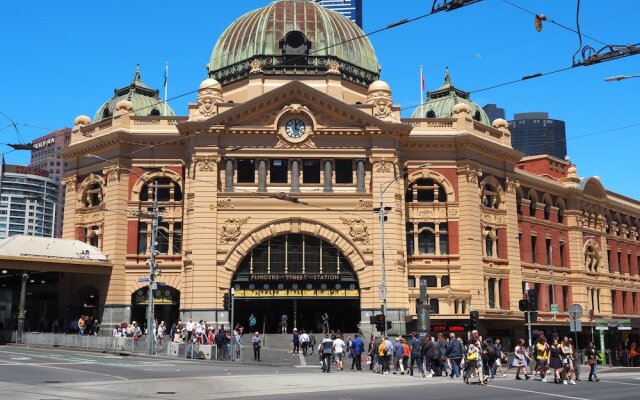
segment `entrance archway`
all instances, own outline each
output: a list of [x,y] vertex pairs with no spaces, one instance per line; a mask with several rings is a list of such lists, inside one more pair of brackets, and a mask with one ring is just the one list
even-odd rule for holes
[[[179,290],[169,286],[160,286],[154,292],[154,315],[160,324],[163,320],[168,328],[172,326],[171,325],[179,320],[180,294]],[[148,287],[142,287],[131,294],[132,314],[132,321],[136,321],[141,327],[146,328],[146,319],[147,305],[149,304],[148,293]]]
[[330,319],[330,329],[345,332],[356,332],[360,317],[360,304],[359,287],[355,272],[348,260],[340,250],[327,241],[312,235],[299,233],[288,233],[269,238],[253,247],[242,260],[233,278],[232,285],[235,291],[235,306],[234,313],[235,321],[248,328],[250,315],[254,314],[257,320],[256,329],[270,333],[278,332],[282,314],[286,314],[288,318],[288,332],[295,328],[316,332],[322,331],[322,314],[327,313]]

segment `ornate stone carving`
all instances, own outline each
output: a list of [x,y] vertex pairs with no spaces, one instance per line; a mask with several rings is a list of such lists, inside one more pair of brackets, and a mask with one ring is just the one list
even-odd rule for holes
[[193,161],[195,164],[197,169],[202,172],[212,172],[216,171],[217,164],[219,161],[219,157],[205,156],[194,156]]
[[514,194],[519,186],[520,188],[520,183],[518,179],[514,179],[507,177],[506,180],[506,192],[509,194]]
[[392,173],[394,169],[394,163],[390,161],[384,160],[380,160],[378,161],[374,161],[373,167],[375,172],[382,173]]
[[[448,219],[446,218],[452,216],[452,209],[448,209],[444,206],[440,207],[433,207],[422,209],[418,209],[416,214],[418,218],[429,219]],[[455,212],[455,217],[457,215],[457,208]]]
[[383,91],[375,91],[370,93],[367,97],[367,104],[373,105],[373,115],[378,118],[383,119],[391,119],[392,111],[392,98],[390,93]]
[[62,184],[66,187],[66,191],[69,192],[74,192],[76,189],[77,182],[77,178],[75,175],[62,179]]
[[262,62],[258,59],[254,59],[250,64],[251,69],[250,70],[249,72],[250,74],[261,73],[263,72],[262,66]]
[[502,226],[506,225],[506,214],[503,210],[502,212],[495,210],[481,209],[481,222],[487,225],[498,226],[496,225]]
[[221,200],[217,200],[217,208],[220,209],[230,209],[234,208],[234,207],[231,202],[231,199],[219,199]]
[[302,142],[298,143],[293,143],[279,137],[278,138],[278,142],[275,146],[276,149],[313,149],[318,148],[313,141],[310,136]]
[[105,210],[95,211],[87,213],[76,213],[76,225],[83,225],[90,226],[99,225],[103,223],[105,218],[105,213]]
[[241,226],[245,224],[248,221],[250,217],[244,217],[246,218],[232,219],[228,219],[224,222],[221,233],[221,243],[225,244],[229,244],[235,242],[239,237],[241,233]]
[[102,172],[107,178],[107,183],[110,182],[114,182],[119,181],[120,175],[123,171],[126,171],[126,169],[119,166],[109,166],[111,167],[104,168]]
[[340,63],[334,60],[329,63],[327,73],[330,74],[335,74],[339,75],[341,74],[340,69]]
[[305,112],[310,113],[310,111],[306,106],[299,103],[292,103],[286,106],[285,106],[281,112],[281,113],[288,112],[295,114]]
[[216,109],[215,105],[224,101],[221,86],[216,80],[208,79],[202,83],[198,92],[198,97],[197,101],[198,105],[198,113],[200,116],[208,118],[216,114]]
[[363,219],[359,218],[347,219],[349,218],[340,217],[343,223],[349,226],[349,232],[351,237],[356,243],[367,244],[369,243],[369,235],[367,225]]
[[364,209],[368,210],[372,209],[373,205],[373,204],[372,200],[359,200],[359,202],[357,206],[356,205],[356,209]]
[[483,174],[481,169],[475,169],[468,166],[466,166],[466,170],[465,171],[467,182],[477,184],[479,180],[479,179]]

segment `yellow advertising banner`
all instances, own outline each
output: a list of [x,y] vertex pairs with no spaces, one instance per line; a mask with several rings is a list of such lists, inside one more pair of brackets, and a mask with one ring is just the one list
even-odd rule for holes
[[299,289],[295,290],[293,289],[271,290],[255,290],[241,289],[235,291],[235,298],[277,298],[300,297],[307,297],[311,298],[316,297],[337,297],[346,298],[344,297],[358,298],[359,294],[358,290],[341,289],[337,290],[306,290]]

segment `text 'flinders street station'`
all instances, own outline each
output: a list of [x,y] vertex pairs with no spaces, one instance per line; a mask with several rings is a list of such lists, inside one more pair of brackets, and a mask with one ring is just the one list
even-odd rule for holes
[[574,164],[545,155],[527,157],[512,148],[507,121],[491,120],[445,72],[443,82],[409,118],[402,118],[389,85],[379,79],[380,65],[370,41],[352,21],[309,0],[280,0],[241,16],[226,29],[216,44],[195,102],[180,117],[161,103],[157,91],[144,85],[140,72],[97,111],[94,118],[76,117],[70,145],[63,153],[66,162],[64,238],[80,240],[98,247],[110,262],[109,273],[67,275],[59,282],[58,309],[72,310],[82,293],[93,293],[97,315],[105,327],[126,320],[144,321],[148,295],[147,282],[153,226],[150,212],[156,197],[160,215],[156,251],[161,284],[154,293],[156,317],[169,323],[190,318],[227,326],[231,317],[223,305],[224,295],[235,289],[235,320],[245,324],[252,312],[268,333],[276,331],[281,315],[286,313],[292,326],[318,332],[322,314],[329,313],[333,329],[372,331],[371,317],[379,313],[384,299],[395,332],[416,329],[421,282],[426,283],[432,330],[459,330],[469,319],[470,310],[479,311],[482,334],[507,337],[524,334],[525,322],[517,303],[525,297],[525,287],[535,290],[539,310],[536,325],[562,333],[569,330],[567,310],[573,303],[583,306],[583,326],[593,326],[597,320],[630,320],[635,322],[640,312],[640,202],[606,190],[597,177],[580,178]]

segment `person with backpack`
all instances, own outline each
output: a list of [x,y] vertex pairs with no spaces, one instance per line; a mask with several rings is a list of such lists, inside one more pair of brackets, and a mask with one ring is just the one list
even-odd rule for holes
[[292,343],[292,354],[297,355],[299,354],[300,348],[300,336],[297,330],[294,327],[291,339]]
[[447,347],[447,343],[442,333],[438,333],[437,340],[435,344],[439,347],[439,363],[441,370],[441,374],[438,376],[442,376],[443,372],[445,377],[449,375],[447,371],[448,368],[447,363],[446,351]]
[[322,359],[322,372],[330,373],[331,363],[331,358],[335,349],[333,348],[335,347],[333,341],[330,337],[328,333],[325,333],[325,336],[319,347],[319,353]]
[[413,369],[415,364],[417,364],[420,374],[421,372],[423,379],[425,376],[423,365],[421,346],[421,340],[417,337],[417,333],[415,331],[411,333],[411,338],[409,342],[409,345],[411,349],[410,354],[410,363],[409,374],[413,377]]
[[430,378],[433,376],[431,372],[432,368],[432,361],[434,354],[434,349],[433,342],[431,337],[427,335],[422,341],[422,356],[424,361],[426,377]]
[[432,338],[432,347],[433,355],[431,359],[432,376],[442,376],[442,366],[440,361],[441,357],[440,348],[439,343]]

